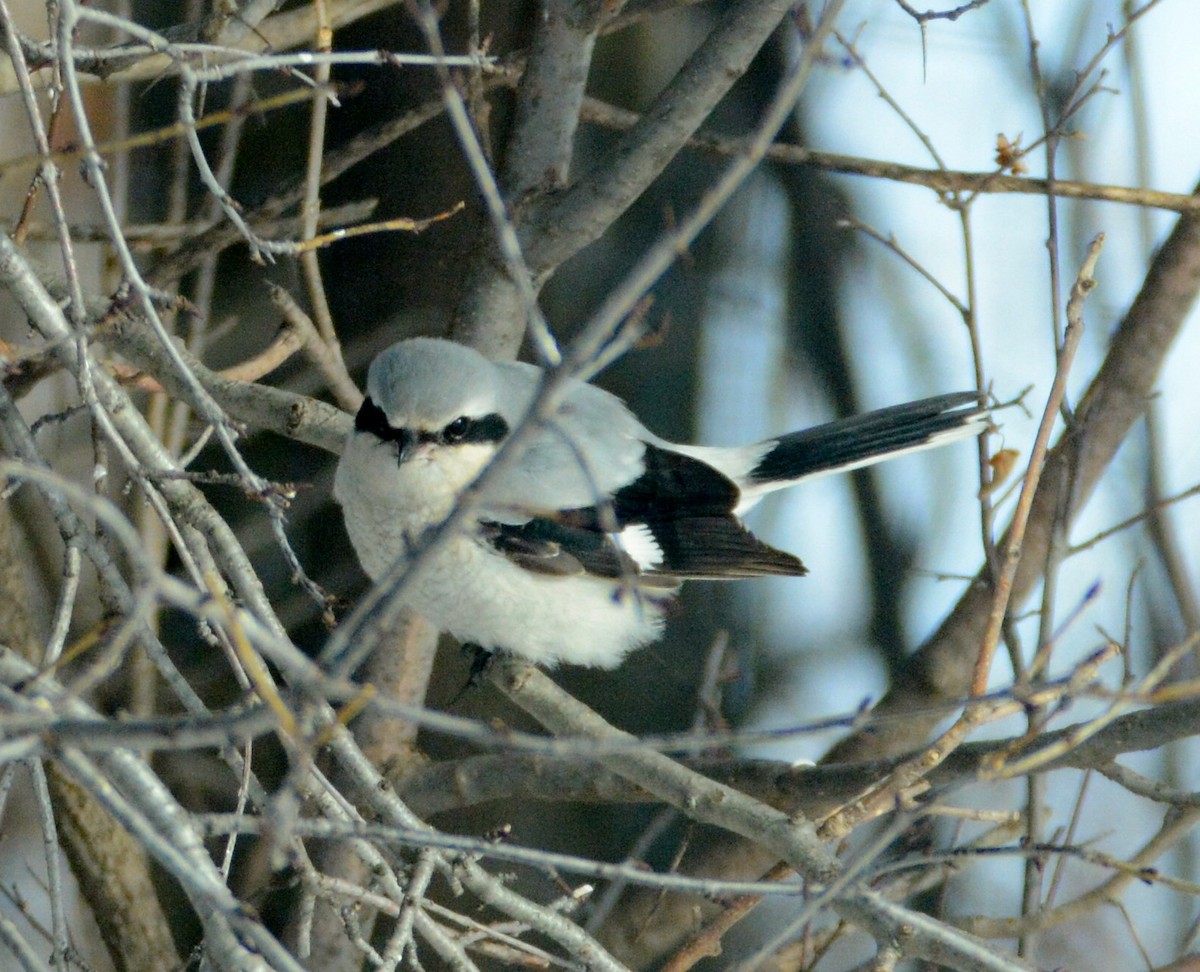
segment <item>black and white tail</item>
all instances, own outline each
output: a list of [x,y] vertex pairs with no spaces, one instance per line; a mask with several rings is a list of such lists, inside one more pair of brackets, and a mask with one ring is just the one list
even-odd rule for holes
[[898,456],[938,446],[959,439],[977,436],[987,427],[990,411],[979,405],[976,392],[964,392],[939,396],[879,410],[788,434],[768,444],[769,449],[749,473],[748,484],[789,483],[823,474],[845,472]]
[[943,395],[886,408],[794,432],[743,450],[730,450],[719,460],[715,450],[704,449],[704,458],[732,472],[741,490],[741,511],[766,493],[817,476],[845,472],[896,457],[979,435],[990,425],[990,409],[980,403],[976,392],[962,392]]
[[[672,576],[713,579],[806,573],[798,558],[767,545],[751,534],[739,518],[767,493],[817,476],[859,468],[879,461],[978,435],[988,428],[991,414],[972,391],[935,397],[833,422],[741,448],[701,447],[646,441],[644,474],[612,495],[610,512],[621,529],[622,548],[642,571]],[[570,525],[599,533],[603,527],[592,508],[569,511]]]

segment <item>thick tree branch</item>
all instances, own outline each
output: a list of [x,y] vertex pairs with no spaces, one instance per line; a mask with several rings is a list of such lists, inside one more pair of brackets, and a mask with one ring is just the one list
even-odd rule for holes
[[[494,753],[434,764],[396,782],[398,792],[422,817],[485,802],[505,799],[610,803],[638,803],[658,800],[652,794],[591,760],[535,754]],[[767,760],[729,759],[681,759],[690,770],[781,810],[817,819],[847,802],[889,774],[913,754],[907,753],[871,762],[806,766]],[[1188,700],[1149,708],[1120,717],[1080,744],[1045,763],[1039,770],[1101,769],[1123,754],[1157,749],[1172,742],[1200,734],[1200,701]],[[1022,738],[970,743],[960,747],[926,779],[937,790],[968,785],[989,770],[994,759],[1029,741]],[[1037,750],[1049,749],[1080,734],[1086,723],[1065,726],[1037,737]]]
[[[352,417],[339,409],[313,398],[259,384],[232,380],[207,368],[184,348],[179,346],[178,352],[194,376],[230,418],[250,429],[271,431],[293,440],[305,443],[338,455],[352,426]],[[190,400],[190,392],[156,339],[135,317],[123,317],[112,321],[103,334],[105,342],[138,367],[150,375],[172,396],[186,401]]]
[[[554,268],[596,239],[639,197],[700,126],[773,31],[789,6],[781,0],[739,0],[726,14],[634,128],[594,168],[565,191],[533,200],[521,215],[518,231],[526,261],[538,287]],[[455,334],[494,357],[512,357],[521,343],[526,317],[519,286],[509,278],[507,268],[485,254],[478,259],[458,310]]]
[[574,142],[598,26],[596,13],[586,0],[539,0],[540,17],[518,90],[513,132],[506,147],[500,181],[505,197],[516,205],[529,193],[558,189],[567,183],[574,150]]
[[895,944],[905,957],[935,960],[966,972],[1011,972],[1032,968],[1020,960],[998,953],[995,949],[936,920],[919,915],[872,892],[854,886],[838,858],[822,845],[811,822],[798,813],[790,816],[693,772],[662,754],[637,746],[636,738],[617,729],[557,687],[544,673],[524,663],[507,661],[495,667],[491,680],[513,701],[557,735],[579,735],[605,742],[628,741],[630,749],[598,755],[597,760],[612,771],[634,782],[697,821],[722,828],[767,848],[773,855],[788,862],[809,884],[817,900],[871,933],[880,944]]

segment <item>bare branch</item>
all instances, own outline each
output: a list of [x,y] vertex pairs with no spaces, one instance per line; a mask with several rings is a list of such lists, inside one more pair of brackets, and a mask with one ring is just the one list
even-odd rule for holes
[[[1057,517],[1057,496],[1064,487],[1071,493],[1070,517],[1078,514],[1147,401],[1170,347],[1200,289],[1200,217],[1183,215],[1170,236],[1158,252],[1139,295],[1123,319],[1102,366],[1077,409],[1073,426],[1048,455],[1042,474],[1042,483],[1030,512],[1019,565],[1013,581],[1012,603],[1021,604],[1039,579],[1039,569]],[[965,694],[986,625],[991,594],[985,573],[979,574],[946,621],[914,655],[910,675],[883,698],[876,710],[882,713],[912,712],[911,731],[889,737],[887,747],[911,748],[929,731],[932,721],[916,717],[914,707]],[[851,762],[882,755],[879,738],[856,737],[835,748],[828,757],[833,762]]]

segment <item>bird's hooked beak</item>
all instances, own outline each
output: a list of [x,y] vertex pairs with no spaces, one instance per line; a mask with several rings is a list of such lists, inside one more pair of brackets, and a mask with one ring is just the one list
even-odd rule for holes
[[386,414],[369,397],[365,397],[355,418],[355,431],[368,433],[381,441],[395,443],[398,464],[402,464],[411,458],[421,439],[413,429],[393,427],[388,421]]
[[418,436],[411,429],[402,428],[393,431],[392,441],[396,443],[397,457],[397,464],[402,465],[411,458],[418,444]]

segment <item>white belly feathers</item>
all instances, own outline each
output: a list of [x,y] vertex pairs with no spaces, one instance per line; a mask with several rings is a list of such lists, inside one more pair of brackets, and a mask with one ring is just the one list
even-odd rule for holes
[[[587,576],[553,576],[533,574],[507,560],[479,537],[466,533],[423,560],[419,572],[405,583],[400,595],[405,604],[459,640],[524,657],[537,664],[552,665],[562,661],[604,668],[616,667],[628,652],[661,636],[664,610],[672,595],[668,589],[641,590],[628,583]],[[355,461],[339,465],[333,493],[344,508],[347,530],[367,575],[376,581],[415,546],[427,525],[441,522],[450,512],[450,502],[462,484],[447,485],[444,467],[435,469],[416,459],[398,469],[392,448],[359,435],[347,443]],[[431,495],[444,499],[434,507],[427,500]],[[475,472],[464,468],[463,474],[469,483]]]

